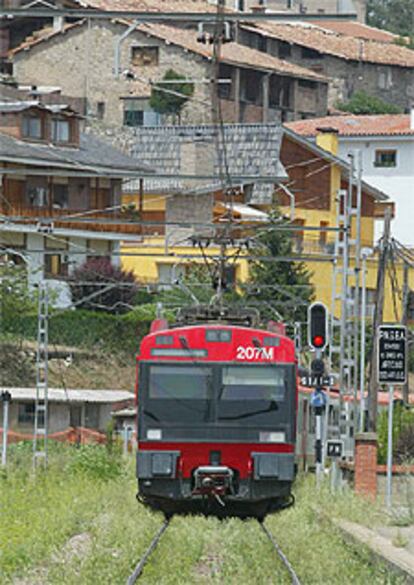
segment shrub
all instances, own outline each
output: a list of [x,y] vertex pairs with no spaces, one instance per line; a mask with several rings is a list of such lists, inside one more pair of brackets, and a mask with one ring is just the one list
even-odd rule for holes
[[70,285],[73,303],[77,306],[85,309],[100,310],[104,310],[113,313],[122,313],[131,306],[137,293],[137,289],[135,277],[132,271],[126,271],[119,267],[115,266],[106,258],[94,258],[87,261],[73,272],[71,279]]
[[150,107],[156,112],[160,114],[173,115],[179,117],[183,107],[188,100],[194,93],[194,84],[186,82],[186,78],[173,70],[169,69],[164,76],[164,81],[175,81],[178,83],[164,83],[161,81],[157,83],[157,88],[153,88],[150,99]]
[[[398,461],[402,461],[414,457],[414,409],[408,408],[399,401],[395,402],[393,416],[393,454]],[[381,411],[378,421],[378,461],[383,464],[386,462],[388,442],[388,410]]]
[[103,480],[108,480],[120,476],[123,471],[123,464],[120,452],[116,449],[111,449],[111,451],[100,445],[83,445],[75,449],[69,467],[69,472],[81,473]]
[[395,105],[387,103],[379,98],[370,95],[363,91],[356,91],[348,102],[342,102],[340,101],[336,103],[336,107],[340,110],[352,113],[357,115],[382,114],[396,114],[401,113],[401,109]]

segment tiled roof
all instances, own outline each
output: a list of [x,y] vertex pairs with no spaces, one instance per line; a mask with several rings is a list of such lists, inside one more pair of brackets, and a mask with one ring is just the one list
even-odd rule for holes
[[[77,402],[100,403],[116,403],[134,399],[134,394],[130,392],[122,390],[106,389],[101,390],[81,389],[48,388],[48,399],[53,402]],[[0,387],[0,391],[6,390],[10,392],[14,401],[31,400],[35,400],[36,396],[36,388]]]
[[130,10],[154,12],[164,11],[167,12],[215,12],[217,7],[211,4],[206,0],[85,0],[82,4],[98,9],[115,11]]
[[399,37],[394,33],[380,29],[375,28],[359,22],[354,21],[322,20],[324,21],[317,20],[313,21],[308,21],[320,28],[326,29],[340,34],[373,41],[392,43],[396,41]]
[[9,57],[13,57],[17,53],[26,50],[30,49],[31,47],[65,33],[84,24],[86,20],[81,20],[73,23],[67,23],[63,26],[61,30],[54,30],[52,26],[47,26],[34,32],[23,40],[22,43],[13,49],[8,52]]
[[[221,62],[229,64],[243,66],[254,69],[269,71],[274,71],[282,75],[298,77],[327,82],[327,78],[304,68],[243,45],[233,42],[223,44],[221,52]],[[206,58],[212,59],[212,49],[210,45],[205,45],[197,42],[197,33],[193,30],[188,30],[157,24],[146,23],[138,27],[139,30],[170,43],[181,47]]]
[[[328,82],[327,78],[312,71],[243,45],[233,42],[223,45],[221,53],[221,61],[228,64],[237,65],[259,70],[273,71],[283,75]],[[163,40],[168,43],[175,45],[209,59],[213,58],[211,45],[205,45],[197,42],[197,31],[189,30],[158,24],[147,23],[138,26],[137,30]],[[48,27],[39,31],[10,52],[10,56],[56,36],[58,33]],[[77,23],[64,25],[61,34],[65,33],[76,26],[83,24],[84,20]],[[142,87],[137,87],[137,94],[144,91]]]
[[15,138],[6,134],[0,133],[0,163],[7,162],[12,162],[29,164],[44,167],[52,167],[62,168],[73,171],[78,171],[80,175],[86,172],[116,177],[129,176],[139,176],[140,172],[151,172],[150,167],[114,148],[108,143],[89,134],[80,134],[80,148],[66,147],[40,143],[32,143]]
[[[145,187],[148,192],[175,192],[185,190],[185,184],[176,176],[181,174],[186,165],[186,151],[183,145],[196,142],[204,143],[206,153],[216,140],[216,127],[212,125],[178,126],[169,126],[141,127],[136,129],[130,153],[141,162],[156,170],[153,179],[145,178]],[[233,176],[242,175],[266,177],[267,176],[287,176],[279,160],[281,136],[281,127],[277,124],[224,124],[224,132],[229,173]],[[272,202],[273,182],[254,184],[250,202],[261,203]],[[220,165],[220,152],[214,148],[215,155],[212,164],[214,168],[214,174],[219,175]],[[139,186],[137,181],[129,181],[125,186],[125,192],[136,192]],[[157,178],[157,171],[172,177],[170,178]],[[222,185],[210,184],[207,189],[213,191]],[[204,192],[206,185],[201,185]],[[190,192],[195,192],[193,186]]]
[[385,44],[381,42],[370,40],[366,40],[352,36],[333,32],[308,23],[301,22],[291,23],[261,22],[260,23],[243,25],[243,28],[271,38],[275,38],[289,43],[306,47],[322,53],[338,57],[342,59],[388,65],[397,65],[403,67],[414,67],[414,50],[391,43]]
[[328,127],[336,129],[340,136],[382,136],[405,135],[414,135],[414,129],[410,129],[410,115],[398,114],[392,115],[360,115],[362,116],[351,115],[331,116],[286,123],[286,127],[303,136],[315,136],[318,132],[317,128]]

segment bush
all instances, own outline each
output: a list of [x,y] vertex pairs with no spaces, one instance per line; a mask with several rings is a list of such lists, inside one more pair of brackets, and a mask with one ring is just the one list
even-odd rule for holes
[[398,107],[392,104],[390,104],[374,96],[372,96],[363,91],[356,91],[348,102],[342,102],[340,101],[336,103],[336,107],[340,110],[352,113],[357,115],[394,114],[399,114],[402,110]]
[[[106,258],[94,258],[89,260],[74,271],[71,277],[70,286],[73,303],[82,308],[96,310],[102,310],[114,313],[121,313],[130,308],[137,293],[137,289],[135,277],[133,271],[126,271],[119,267],[115,266]],[[102,283],[102,285],[97,285],[97,283]]]
[[80,473],[88,475],[97,479],[106,480],[112,479],[121,475],[123,471],[123,464],[121,454],[119,449],[111,449],[111,451],[100,445],[83,445],[75,449],[71,460],[69,464],[69,472]]
[[[143,336],[148,333],[152,319],[155,314],[155,306],[152,313],[144,305],[124,315],[118,316],[107,313],[85,310],[68,311],[52,313],[49,322],[49,344],[65,345],[96,350],[101,349],[105,351],[135,353]],[[37,314],[16,314],[2,322],[4,332],[21,336],[27,339],[37,339]]]
[[[397,461],[403,461],[409,458],[414,458],[414,409],[407,407],[399,401],[394,404],[393,421],[393,455]],[[388,410],[383,410],[380,415],[378,421],[378,463],[385,464],[387,456],[388,438]]]

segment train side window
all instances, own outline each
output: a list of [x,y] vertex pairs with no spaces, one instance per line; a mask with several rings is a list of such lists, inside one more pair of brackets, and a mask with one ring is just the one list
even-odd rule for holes
[[279,347],[280,345],[280,338],[276,337],[264,337],[263,340],[263,345],[266,347]]

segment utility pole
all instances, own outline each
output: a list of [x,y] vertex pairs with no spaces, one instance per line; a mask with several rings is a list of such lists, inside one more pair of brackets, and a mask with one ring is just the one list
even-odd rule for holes
[[377,423],[378,389],[377,375],[376,375],[378,351],[377,344],[378,328],[382,324],[383,316],[385,279],[389,250],[391,215],[391,208],[386,208],[384,216],[384,231],[381,243],[378,262],[377,283],[376,287],[377,297],[375,307],[373,326],[373,344],[371,356],[370,371],[369,394],[369,415],[368,426],[369,430],[375,432]]
[[[402,325],[407,326],[408,318],[409,291],[409,266],[407,262],[403,262],[403,283],[402,306]],[[403,386],[403,400],[405,404],[409,405],[409,380],[408,375],[405,383]]]

